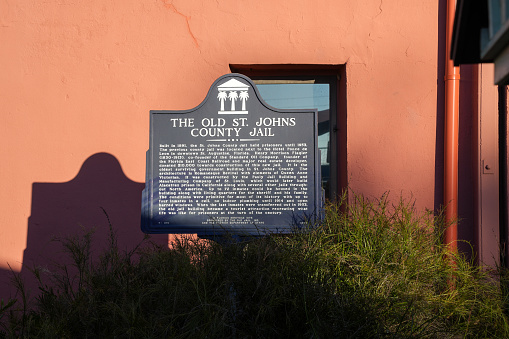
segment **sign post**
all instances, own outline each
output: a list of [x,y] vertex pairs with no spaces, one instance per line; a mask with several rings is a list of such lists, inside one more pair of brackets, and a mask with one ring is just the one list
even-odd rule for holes
[[241,74],[229,74],[221,77],[212,85],[205,100],[196,108],[184,111],[150,110],[150,145],[147,155],[146,184],[142,194],[142,230],[146,233],[196,233],[200,236],[209,237],[221,236],[227,233],[238,236],[256,236],[271,233],[291,233],[295,227],[303,227],[320,217],[322,206],[322,196],[320,172],[320,160],[317,142],[317,110],[282,110],[271,107],[264,102],[252,81]]

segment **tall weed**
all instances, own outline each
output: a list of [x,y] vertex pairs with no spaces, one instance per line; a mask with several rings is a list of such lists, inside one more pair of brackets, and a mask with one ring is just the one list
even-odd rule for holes
[[[288,236],[274,235],[242,241],[227,237],[218,242],[183,236],[176,239],[169,248],[141,245],[133,251],[123,252],[118,249],[115,235],[111,229],[110,246],[96,263],[90,257],[91,233],[85,232],[81,238],[61,239],[61,243],[73,260],[73,266],[61,266],[52,272],[34,268],[33,273],[39,278],[40,292],[32,309],[24,301],[16,313],[11,305],[0,308],[0,319],[9,319],[3,322],[4,337],[56,337],[77,338],[100,337],[142,338],[169,337],[175,338],[316,337],[366,338],[457,337],[501,338],[509,336],[509,325],[503,308],[506,302],[500,288],[498,273],[476,265],[459,254],[452,259],[441,239],[446,227],[440,215],[418,214],[412,203],[400,200],[394,205],[386,195],[379,200],[371,201],[358,196],[352,197],[348,205],[344,200],[327,203],[323,222]],[[18,287],[24,294],[22,281],[16,279]],[[43,278],[46,274],[51,278],[49,284]]]

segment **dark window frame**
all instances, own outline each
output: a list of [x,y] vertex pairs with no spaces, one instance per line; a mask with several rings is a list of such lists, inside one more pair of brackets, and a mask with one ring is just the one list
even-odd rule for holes
[[330,161],[331,167],[331,190],[330,199],[334,199],[347,190],[347,130],[346,99],[346,65],[321,65],[287,64],[272,64],[254,65],[230,64],[231,72],[243,74],[249,77],[253,80],[315,80],[316,83],[328,83],[330,86],[330,116],[331,120],[330,139],[332,156]]

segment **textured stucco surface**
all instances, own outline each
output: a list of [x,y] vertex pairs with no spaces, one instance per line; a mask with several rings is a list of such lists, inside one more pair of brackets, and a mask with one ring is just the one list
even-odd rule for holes
[[[376,197],[389,190],[394,197],[414,195],[419,209],[434,207],[438,92],[439,28],[439,7],[436,1],[358,1],[336,0],[321,1],[167,0],[80,1],[60,0],[35,1],[21,0],[0,0],[0,146],[0,175],[2,182],[0,193],[0,268],[7,267],[8,261],[14,270],[20,270],[29,235],[29,220],[37,203],[37,211],[48,207],[65,215],[65,222],[71,224],[106,223],[99,206],[107,210],[114,224],[123,215],[121,203],[104,207],[90,199],[86,204],[74,203],[66,206],[66,200],[45,201],[45,195],[34,196],[34,188],[43,183],[68,183],[74,180],[86,160],[98,153],[107,153],[113,157],[94,158],[98,165],[89,174],[99,176],[101,165],[110,166],[109,174],[122,173],[132,182],[143,183],[145,173],[145,153],[148,143],[150,109],[187,109],[198,105],[215,79],[229,71],[229,64],[346,64],[348,139],[348,181],[354,192]],[[44,222],[60,223],[58,215],[31,224],[44,230]],[[139,219],[134,211],[130,232],[139,232]],[[122,171],[113,170],[112,158],[119,162]],[[51,192],[51,185],[39,191]]]

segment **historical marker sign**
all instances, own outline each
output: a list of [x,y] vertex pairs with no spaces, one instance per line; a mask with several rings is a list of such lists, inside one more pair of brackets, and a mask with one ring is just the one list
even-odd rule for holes
[[252,81],[243,75],[230,74],[221,77],[212,85],[206,98],[197,108],[184,111],[154,110],[150,112],[150,147],[147,153],[146,185],[142,197],[142,230],[147,233],[197,233],[202,236],[212,236],[230,232],[237,235],[258,235],[268,233],[288,233],[294,227],[306,219],[318,217],[321,209],[320,162],[317,145],[317,110],[278,110],[264,103]]

